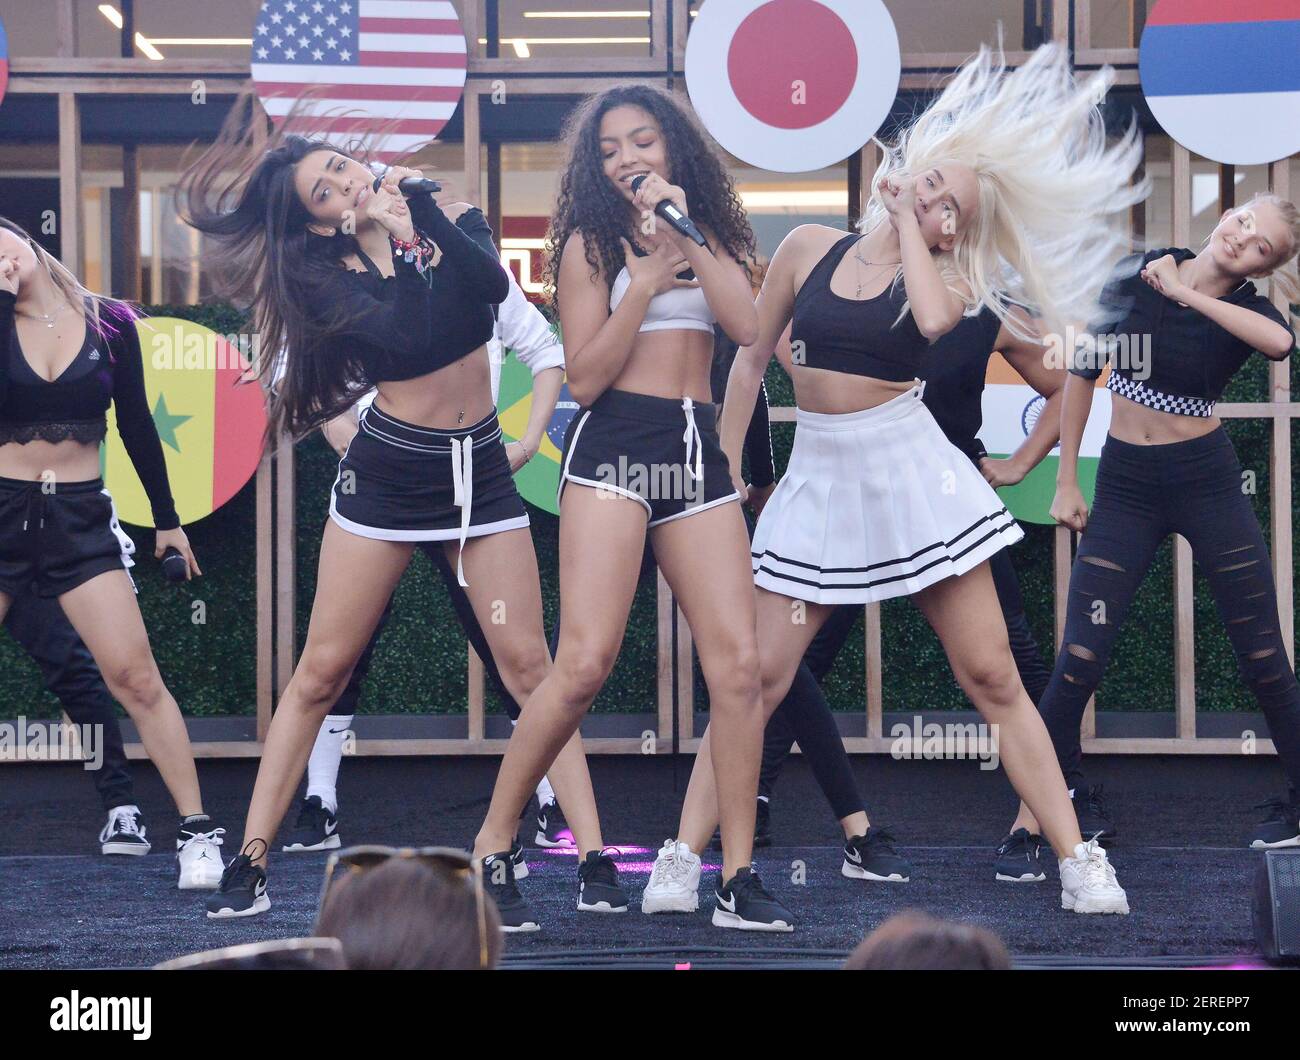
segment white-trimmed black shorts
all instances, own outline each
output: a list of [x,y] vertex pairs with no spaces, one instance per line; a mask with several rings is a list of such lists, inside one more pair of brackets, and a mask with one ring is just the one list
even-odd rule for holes
[[673,399],[609,389],[574,417],[565,436],[559,494],[562,498],[565,482],[575,482],[637,501],[645,508],[649,527],[688,516],[739,498],[716,432],[717,407],[710,403],[695,403],[691,398]]

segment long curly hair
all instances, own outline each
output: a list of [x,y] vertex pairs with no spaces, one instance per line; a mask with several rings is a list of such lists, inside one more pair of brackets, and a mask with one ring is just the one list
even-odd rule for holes
[[649,85],[623,85],[589,96],[569,115],[563,133],[566,154],[556,207],[551,219],[546,245],[545,290],[555,310],[559,309],[558,275],[566,240],[577,230],[584,234],[586,259],[593,273],[610,283],[626,263],[620,237],[636,244],[636,233],[626,199],[615,188],[604,172],[600,148],[600,124],[606,112],[621,106],[636,106],[653,116],[663,133],[672,181],[685,192],[693,220],[710,229],[723,249],[749,271],[756,256],[755,237],[720,152],[693,115],[665,90]]

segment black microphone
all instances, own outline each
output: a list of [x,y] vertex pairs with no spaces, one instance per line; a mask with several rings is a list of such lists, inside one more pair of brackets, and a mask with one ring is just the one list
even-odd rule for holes
[[164,551],[161,563],[164,576],[168,582],[174,584],[186,581],[188,573],[188,564],[185,558],[175,546],[168,546]]
[[[655,206],[655,214],[663,219],[668,223],[680,234],[692,240],[700,246],[707,248],[707,242],[696,225],[669,200],[665,199]],[[646,179],[646,174],[639,174],[631,181],[631,188],[633,192],[637,192]]]
[[[434,180],[423,177],[406,177],[399,181],[398,187],[403,196],[408,197],[425,193],[436,193],[442,190],[440,183]],[[371,189],[378,192],[388,168],[377,163],[370,166],[371,170],[377,174]]]

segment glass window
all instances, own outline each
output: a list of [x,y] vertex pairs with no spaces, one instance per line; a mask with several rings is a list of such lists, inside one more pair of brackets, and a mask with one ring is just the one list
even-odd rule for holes
[[[652,54],[651,12],[654,4],[667,4],[669,0],[547,0],[510,0],[495,3],[473,0],[479,4],[478,55],[515,59],[562,60],[582,60],[611,57],[645,57]],[[492,26],[491,17],[495,8],[496,26]]]
[[1092,48],[1137,48],[1147,7],[1147,0],[1091,0],[1088,28],[1090,44]]

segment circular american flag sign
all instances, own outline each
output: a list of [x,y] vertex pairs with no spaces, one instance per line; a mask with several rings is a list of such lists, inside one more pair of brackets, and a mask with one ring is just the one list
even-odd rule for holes
[[279,124],[293,111],[293,131],[346,139],[366,137],[372,158],[392,163],[434,140],[455,111],[466,80],[467,52],[464,32],[450,0],[265,0],[256,20],[251,51],[251,73],[259,97],[268,114]]

